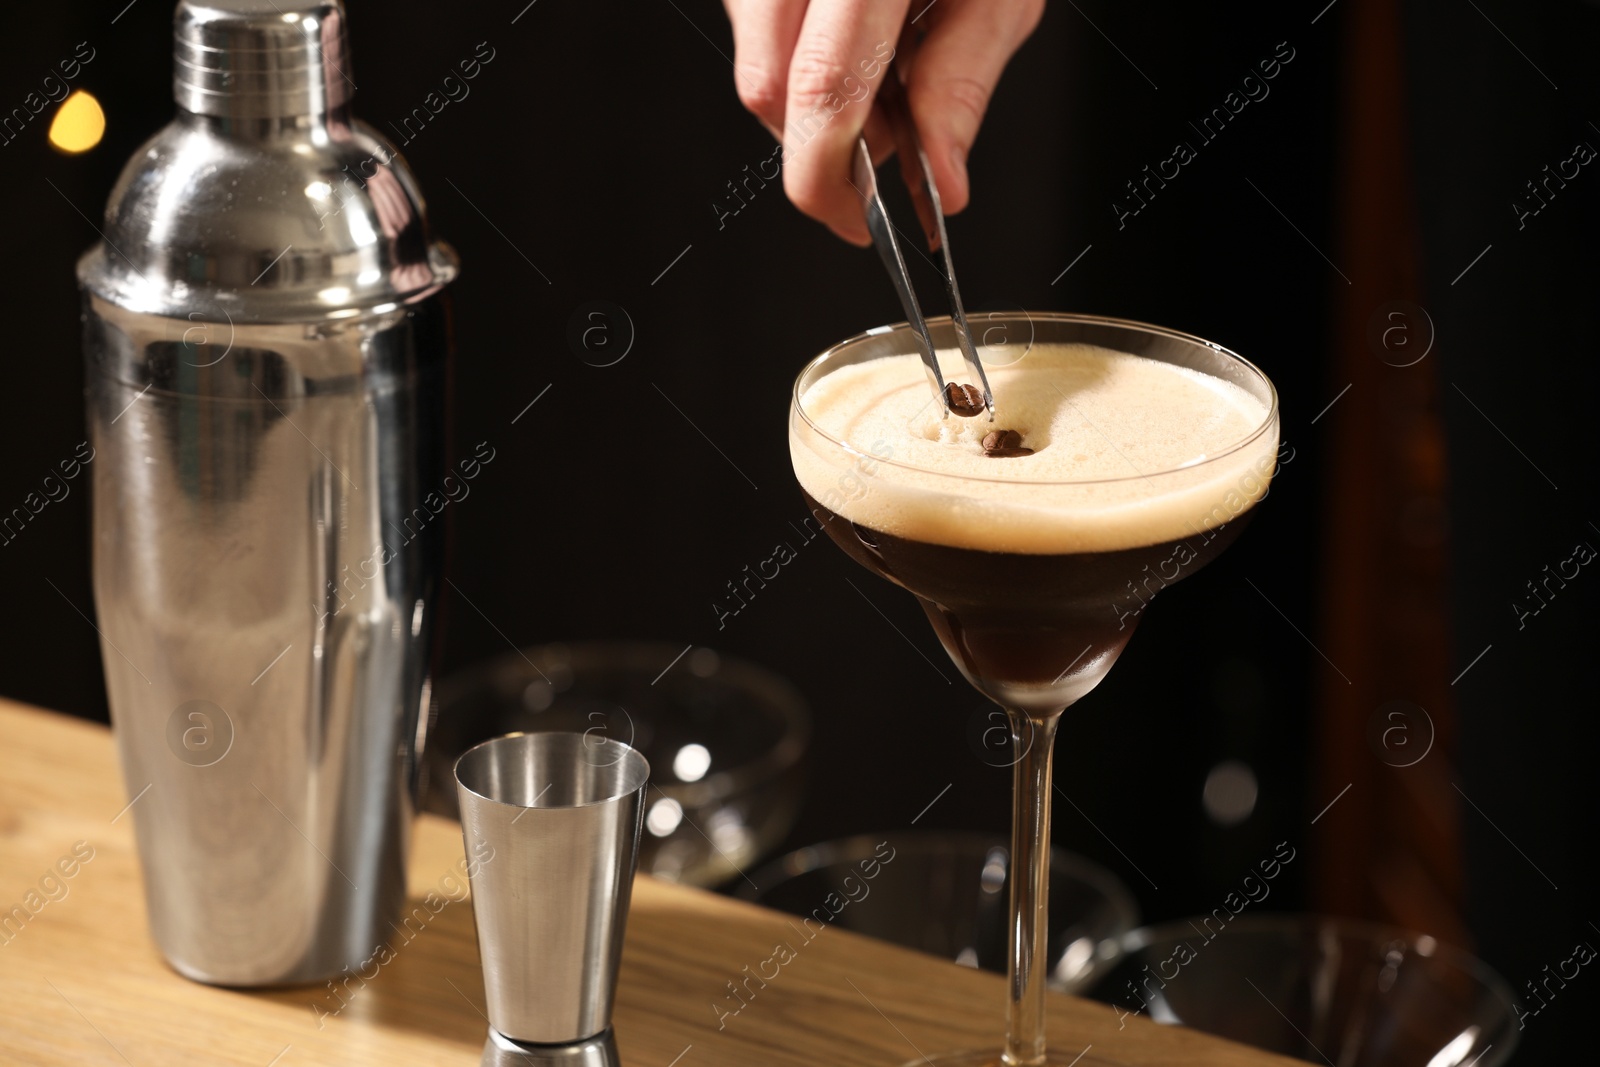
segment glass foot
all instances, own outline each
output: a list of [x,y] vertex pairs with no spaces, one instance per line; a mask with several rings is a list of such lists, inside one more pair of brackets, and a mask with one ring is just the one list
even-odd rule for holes
[[[1011,1067],[1002,1061],[1002,1053],[998,1050],[988,1051],[968,1051],[943,1054],[908,1061],[903,1067]],[[1106,1067],[1121,1067],[1121,1061],[1106,1059],[1094,1055],[1086,1048],[1077,1052],[1048,1051],[1043,1060],[1026,1067]]]

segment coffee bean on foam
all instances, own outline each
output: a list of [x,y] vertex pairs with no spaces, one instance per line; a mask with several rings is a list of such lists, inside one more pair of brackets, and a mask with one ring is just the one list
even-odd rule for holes
[[983,438],[982,445],[985,455],[991,457],[1007,458],[1034,454],[1034,449],[1022,445],[1022,436],[1015,430],[1005,429],[992,431]]

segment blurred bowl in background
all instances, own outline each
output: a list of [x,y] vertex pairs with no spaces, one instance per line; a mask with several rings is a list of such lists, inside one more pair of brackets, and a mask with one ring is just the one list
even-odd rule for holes
[[1499,1067],[1516,1048],[1518,1029],[1511,993],[1503,979],[1483,962],[1432,937],[1353,920],[1299,915],[1265,915],[1232,919],[1223,925],[1212,915],[1138,930],[1124,938],[1123,955],[1090,992],[1092,997],[1163,1023],[1180,1024],[1290,1057],[1348,1067]]
[[[813,915],[831,895],[845,902],[830,922],[856,932],[1000,974],[1006,971],[1006,933],[1010,871],[1008,840],[999,836],[961,833],[917,832],[854,837],[799,849],[765,866],[736,888],[739,897],[799,916]],[[1050,986],[1071,993],[1087,987],[1110,965],[1123,937],[1137,926],[1140,917],[1133,896],[1115,876],[1085,858],[1052,848],[1049,917]]]
[[792,828],[802,797],[811,716],[794,687],[765,669],[708,649],[649,643],[593,642],[534,646],[465,669],[439,682],[435,715],[424,747],[423,809],[459,819],[452,767],[462,752],[481,741],[510,732],[573,731],[627,743],[641,750],[652,765],[638,869],[667,879],[702,886],[715,886],[760,858]]

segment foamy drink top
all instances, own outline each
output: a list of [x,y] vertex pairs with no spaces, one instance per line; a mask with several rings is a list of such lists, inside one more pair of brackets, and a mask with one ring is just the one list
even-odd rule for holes
[[[1108,551],[1158,544],[1200,534],[1238,517],[1265,494],[1274,468],[1279,436],[1265,403],[1238,386],[1208,374],[1155,360],[1084,344],[1038,344],[1011,365],[987,367],[997,417],[943,417],[917,355],[888,356],[838,368],[811,383],[799,400],[805,414],[824,434],[861,454],[853,456],[792,417],[791,455],[800,484],[820,504],[851,522],[894,535],[947,546],[1038,554]],[[1012,448],[996,456],[983,441],[997,430],[1012,430],[1031,453]],[[947,381],[966,381],[959,353],[939,353]]]

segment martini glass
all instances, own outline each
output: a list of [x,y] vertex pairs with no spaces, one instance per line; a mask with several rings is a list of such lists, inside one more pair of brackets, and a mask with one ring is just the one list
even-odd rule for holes
[[[1191,335],[1131,321],[1073,314],[1016,312],[974,319],[995,401],[995,422],[981,414],[964,429],[929,394],[914,334],[906,324],[875,329],[832,348],[808,364],[796,381],[789,424],[791,458],[813,518],[852,559],[917,596],[947,652],[969,682],[1006,712],[1015,754],[1006,1033],[1002,1049],[937,1056],[937,1067],[1044,1067],[1072,1061],[1046,1051],[1048,871],[1053,743],[1061,713],[1099,684],[1120,654],[1154,593],[1198,570],[1235,539],[1266,491],[1277,462],[1278,413],[1274,387],[1262,372],[1236,354]],[[1105,358],[1053,359],[1059,345],[1090,345],[1117,353],[1156,390],[1107,390]],[[973,440],[992,429],[1017,429],[1039,457],[1056,448],[1045,467],[1066,477],[1035,478],[1041,464],[1020,456],[987,457]],[[948,317],[928,323],[948,380],[965,380]],[[847,392],[895,413],[888,422],[831,417],[827,411]],[[967,435],[964,443],[935,448],[929,438],[954,429]],[[1160,403],[1166,380],[1182,386]],[[893,395],[921,402],[896,407]]]

